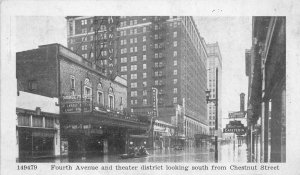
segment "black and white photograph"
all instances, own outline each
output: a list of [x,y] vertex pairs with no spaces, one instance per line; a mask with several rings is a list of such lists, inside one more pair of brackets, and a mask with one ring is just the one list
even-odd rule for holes
[[[291,110],[296,103],[292,99],[297,84],[293,68],[297,68],[300,62],[294,62],[296,53],[288,53],[292,49],[297,49],[296,43],[288,43],[289,38],[299,37],[300,29],[287,28],[295,23],[285,13],[276,13],[276,9],[271,14],[255,13],[224,15],[222,8],[215,8],[209,12],[216,15],[207,15],[199,13],[165,13],[161,14],[136,12],[124,13],[102,11],[87,13],[58,13],[40,14],[15,12],[13,16],[5,16],[8,32],[1,24],[1,43],[7,43],[0,50],[9,49],[8,54],[1,56],[2,67],[1,87],[5,86],[8,74],[11,85],[1,89],[1,147],[9,147],[12,151],[8,160],[20,174],[24,169],[28,173],[39,174],[45,169],[49,175],[67,171],[80,170],[82,175],[86,170],[94,175],[105,171],[135,173],[142,171],[165,174],[185,172],[189,173],[221,173],[266,174],[288,172],[288,167],[291,163],[293,173],[300,173],[295,167],[299,159],[299,137],[297,137],[297,112]],[[11,122],[4,123],[3,115],[8,109]],[[9,155],[1,150],[2,162],[6,160],[2,155]],[[4,102],[9,104],[9,108],[2,107]],[[10,100],[3,100],[7,94]],[[4,93],[5,88],[11,92]]]

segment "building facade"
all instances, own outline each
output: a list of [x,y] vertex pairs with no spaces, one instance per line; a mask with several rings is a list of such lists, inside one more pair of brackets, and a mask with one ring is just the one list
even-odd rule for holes
[[22,91],[18,91],[17,100],[17,107],[16,111],[17,117],[17,125],[16,129],[17,145],[18,146],[17,153],[17,161],[20,162],[35,158],[60,156],[60,129],[59,108],[56,104],[58,103],[58,98],[47,97],[26,92]]
[[[207,112],[205,99],[206,81],[206,62],[207,54],[204,41],[201,37],[194,21],[192,17],[179,17],[157,16],[153,17],[145,16],[134,16],[130,17],[124,16],[120,16],[116,34],[114,40],[117,44],[115,52],[115,73],[127,80],[128,88],[127,101],[128,107],[132,112],[143,115],[152,115],[153,107],[152,87],[158,88],[158,114],[159,120],[170,123],[175,120],[177,105],[185,106],[185,113],[182,121],[185,128],[182,134],[187,134],[187,140],[194,138],[193,133],[207,134],[208,126],[206,115]],[[77,23],[81,24],[85,18],[81,17],[73,17],[72,20],[78,21]],[[85,25],[77,25],[75,31],[82,31]],[[79,37],[83,34],[74,34],[76,35],[68,36],[69,40]],[[81,55],[88,51],[82,49],[78,48],[77,53]],[[95,41],[90,40],[85,43],[89,45]],[[95,17],[85,17],[89,21]],[[72,43],[67,45],[69,48],[73,47]],[[70,23],[70,19],[66,20]],[[93,33],[87,35],[93,35]]]
[[[222,131],[222,101],[221,95],[222,93],[222,58],[219,46],[217,42],[215,43],[207,44],[208,57],[207,58],[207,69],[208,67],[207,73],[208,71],[207,78],[207,89],[210,90],[210,97],[213,99],[217,98],[216,97],[216,85],[218,85],[218,130],[221,137]],[[215,121],[216,115],[215,110],[216,112],[216,107],[214,103],[208,103],[207,106],[207,111],[209,123],[209,133],[210,135],[214,135],[215,125]],[[216,68],[218,68],[218,83],[216,83],[217,79],[216,78]]]
[[17,78],[21,87],[24,87],[24,91],[50,97],[55,97],[59,99],[61,131],[61,155],[70,155],[81,154],[85,155],[89,153],[93,154],[97,153],[101,154],[110,153],[122,153],[126,152],[128,144],[128,139],[131,134],[138,134],[145,133],[148,129],[148,125],[147,121],[143,122],[136,116],[130,115],[127,109],[127,81],[120,77],[116,77],[112,80],[106,77],[99,66],[59,44],[42,45],[37,49],[17,53]]
[[252,24],[253,29],[252,34],[252,47],[250,50],[246,50],[246,74],[249,78],[248,95],[248,109],[247,113],[248,123],[248,138],[249,162],[286,162],[286,17],[253,17]]

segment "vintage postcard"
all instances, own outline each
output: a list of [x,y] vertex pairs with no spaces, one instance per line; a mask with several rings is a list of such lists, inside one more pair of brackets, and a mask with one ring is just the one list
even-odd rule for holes
[[1,5],[1,174],[149,174],[300,174],[297,166],[300,162],[300,139],[296,131],[299,125],[297,102],[299,98],[297,73],[300,63],[297,57],[299,37],[300,35],[298,1],[261,1],[239,3],[235,1],[192,2],[174,1],[64,1],[60,2],[42,1],[3,1]]

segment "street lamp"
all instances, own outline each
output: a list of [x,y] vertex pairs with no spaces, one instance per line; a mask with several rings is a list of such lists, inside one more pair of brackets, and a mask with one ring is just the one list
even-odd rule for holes
[[215,99],[210,99],[210,90],[207,90],[205,91],[206,95],[206,101],[207,103],[212,102],[216,103],[215,104],[215,162],[218,162],[218,68],[216,68],[216,94]]

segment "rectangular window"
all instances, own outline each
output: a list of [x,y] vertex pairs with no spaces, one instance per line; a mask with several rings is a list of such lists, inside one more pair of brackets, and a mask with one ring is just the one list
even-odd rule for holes
[[147,73],[144,72],[143,74],[143,78],[147,78]]
[[147,96],[147,90],[143,90],[143,96]]
[[143,55],[143,61],[147,60],[146,59],[146,55]]
[[159,84],[158,80],[155,80],[155,85],[158,85]]
[[174,94],[177,94],[177,88],[174,88],[173,91]]
[[137,70],[137,65],[131,65],[131,71],[133,71]]
[[130,33],[128,34],[132,35],[133,33],[133,29],[130,29]]
[[137,79],[137,74],[131,74],[131,79]]
[[130,44],[134,43],[133,42],[133,38],[130,38]]
[[173,70],[173,75],[177,75],[177,70]]
[[131,83],[131,88],[137,88],[137,82],[133,82],[135,83]]
[[84,25],[88,24],[87,23],[87,20],[85,19],[83,20],[81,20],[81,24]]
[[75,77],[73,76],[70,77],[71,81],[71,89],[75,89]]
[[28,115],[18,115],[18,125],[21,126],[30,126],[31,125],[30,116]]
[[134,43],[137,43],[137,38],[134,38]]
[[158,58],[158,53],[155,53],[155,58]]
[[155,40],[159,39],[158,38],[158,34],[155,34]]
[[122,59],[121,57],[121,63],[126,63],[127,61],[127,57],[123,57]]
[[146,31],[146,27],[143,27],[143,33],[147,32]]
[[82,48],[82,50],[87,50],[87,45],[83,45]]
[[177,41],[174,41],[173,44],[174,47],[177,47]]
[[143,64],[143,69],[147,69],[147,65],[145,64]]
[[146,40],[146,36],[143,36],[143,42],[147,41]]
[[131,62],[133,62],[137,61],[137,56],[132,56],[131,58]]
[[143,99],[143,105],[147,105],[147,99]]
[[173,103],[177,103],[177,97],[174,97],[173,99]]
[[134,51],[137,52],[137,47],[136,48],[135,46]]
[[143,45],[143,51],[146,51],[146,45]]
[[40,116],[32,116],[32,127],[43,127],[43,118]]
[[173,54],[174,57],[178,56],[177,55],[177,51],[174,51]]
[[114,107],[114,97],[111,95],[109,95],[109,108],[113,109]]
[[137,34],[137,29],[134,29],[134,34]]
[[176,30],[173,34],[173,37],[176,38],[177,36],[177,32]]
[[177,84],[178,79],[177,81],[177,79],[173,79],[173,84]]
[[89,87],[85,86],[84,89],[84,94],[86,97],[87,98],[91,98],[92,93],[92,89]]
[[121,66],[121,72],[127,71],[127,66]]
[[131,47],[130,50],[131,54],[133,51],[133,47]]
[[143,87],[147,87],[147,82],[145,80],[143,83]]
[[137,95],[137,91],[131,91],[131,97],[136,97]]
[[137,23],[137,20],[134,20],[134,25],[138,24]]
[[174,60],[174,66],[177,66],[177,60]]
[[103,99],[103,93],[99,91],[97,91],[97,102],[98,104],[102,104],[103,106],[104,102],[103,104],[104,100],[103,102],[104,97]]

